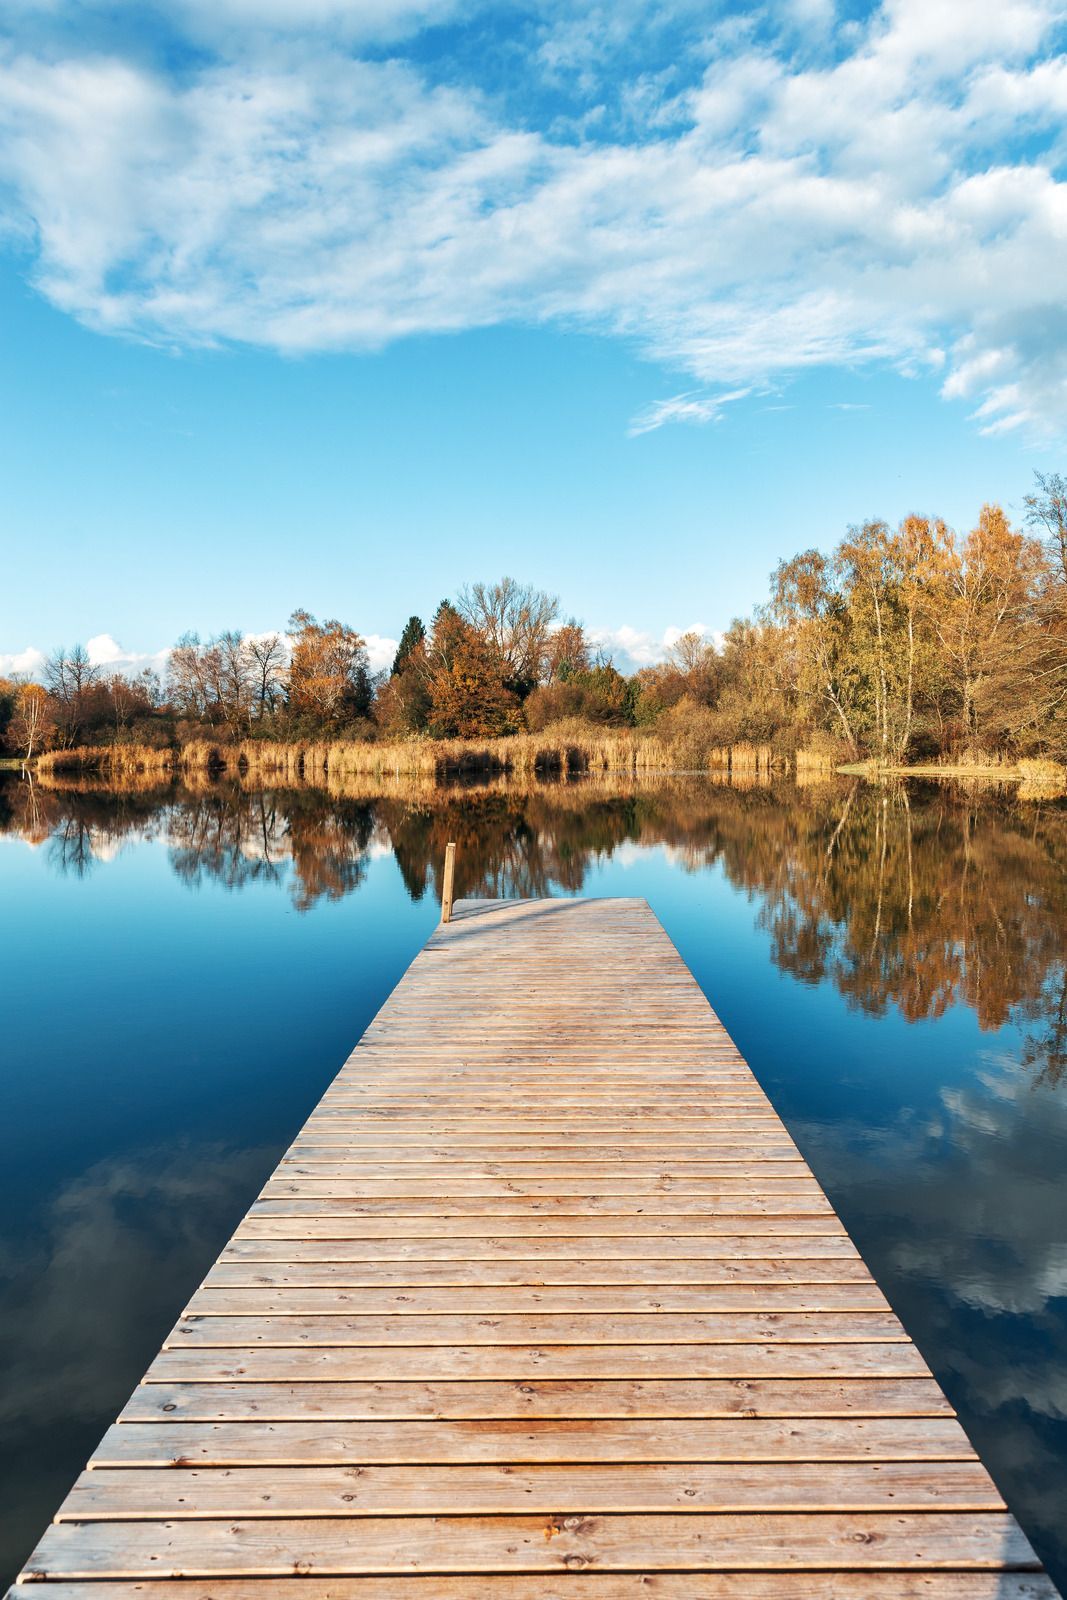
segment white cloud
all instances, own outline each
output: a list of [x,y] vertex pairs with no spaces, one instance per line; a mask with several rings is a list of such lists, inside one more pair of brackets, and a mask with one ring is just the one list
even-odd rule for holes
[[695,632],[702,636],[717,650],[722,649],[724,635],[719,631],[710,629],[705,624],[697,622],[684,626],[670,625],[658,635],[624,624],[617,627],[586,628],[586,635],[595,648],[602,650],[612,658],[621,671],[631,671],[664,661],[673,645],[686,633]]
[[[147,55],[73,54],[61,0],[52,29],[39,6],[32,49],[0,58],[0,179],[9,198],[6,223],[36,255],[36,284],[56,304],[94,328],[189,346],[239,340],[287,352],[369,348],[411,333],[469,328],[512,320],[579,325],[623,336],[699,384],[641,413],[631,431],[646,432],[669,420],[709,421],[719,414],[721,384],[739,391],[812,365],[889,362],[908,372],[942,371],[945,399],[968,401],[981,429],[1061,427],[1067,412],[1067,315],[1061,310],[1067,186],[1062,180],[1067,63],[1053,48],[1064,0],[885,0],[865,24],[835,33],[835,54],[797,24],[831,19],[825,0],[780,0],[778,38],[739,24],[708,29],[705,7],[540,3],[520,116],[490,72],[464,74],[462,53],[446,76],[400,44],[359,60],[357,46],[450,18],[461,29],[473,12],[444,1],[349,0],[188,1],[173,10],[197,48],[178,77],[145,64]],[[680,41],[652,60],[632,54],[669,25]],[[564,85],[575,114],[558,118],[547,93]],[[352,48],[328,48],[339,29]]]
[[[91,664],[107,673],[135,674],[147,667],[164,677],[170,652],[169,646],[153,652],[129,651],[107,631],[88,638],[85,648]],[[0,676],[23,674],[41,682],[47,654],[37,647],[30,646],[18,652],[0,652]],[[370,634],[365,636],[370,669],[375,672],[391,667],[399,641],[387,636]],[[246,635],[249,639],[264,639],[271,636],[274,629]]]
[[108,672],[129,674],[138,672],[147,667],[161,674],[165,672],[170,650],[164,649],[154,652],[129,652],[109,633],[102,633],[89,638],[86,644],[86,650],[91,664]]
[[20,651],[8,652],[0,652],[0,676],[9,677],[15,675],[20,675],[39,680],[42,674],[46,658],[44,652],[31,645]]
[[388,637],[375,634],[365,635],[365,640],[370,668],[375,672],[390,668],[395,657],[399,641]]

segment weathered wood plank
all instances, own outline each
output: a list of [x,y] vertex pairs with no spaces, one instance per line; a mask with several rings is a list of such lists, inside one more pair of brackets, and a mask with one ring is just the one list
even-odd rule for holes
[[421,1169],[413,1162],[398,1162],[393,1170],[370,1169],[346,1152],[342,1160],[285,1161],[268,1180],[269,1185],[339,1185],[344,1193],[360,1192],[367,1185],[365,1193],[428,1196],[518,1192],[555,1195],[602,1193],[640,1194],[664,1192],[680,1195],[733,1192],[760,1193],[772,1185],[774,1190],[822,1193],[806,1166],[795,1159],[745,1162],[693,1163],[676,1168],[635,1162],[617,1164],[614,1169],[590,1162],[553,1163],[559,1170],[545,1174],[536,1164],[482,1164],[480,1171],[472,1162],[469,1171],[459,1171],[459,1163],[438,1162]]
[[682,1223],[705,1217],[829,1217],[832,1213],[828,1202],[813,1185],[803,1193],[722,1194],[709,1197],[663,1193],[625,1195],[597,1194],[502,1194],[498,1196],[425,1197],[421,1196],[355,1197],[345,1194],[276,1198],[278,1191],[272,1188],[264,1199],[255,1201],[249,1214],[250,1220],[262,1216],[315,1216],[360,1218],[405,1217],[415,1218],[476,1217],[485,1219],[539,1217],[678,1219]]
[[[457,1577],[445,1574],[347,1578],[331,1575],[323,1592],[332,1600],[1058,1600],[1057,1592],[1043,1573],[990,1570],[946,1571],[761,1571],[754,1569],[744,1572],[611,1572],[520,1575],[465,1573]],[[43,1600],[308,1600],[310,1587],[304,1576],[248,1579],[176,1580],[146,1579],[135,1583],[52,1581],[41,1591]]]
[[954,1461],[974,1459],[974,1450],[954,1418],[825,1418],[575,1419],[555,1417],[509,1420],[452,1421],[448,1420],[348,1423],[341,1429],[326,1423],[279,1423],[264,1427],[242,1423],[124,1423],[112,1425],[91,1458],[92,1466],[157,1466],[437,1464],[638,1461]]
[[839,1224],[828,1228],[823,1221],[813,1224],[819,1231],[791,1229],[778,1234],[759,1232],[751,1220],[744,1235],[723,1233],[669,1237],[599,1235],[592,1247],[588,1236],[575,1238],[548,1232],[532,1240],[517,1236],[407,1237],[338,1239],[252,1238],[236,1234],[221,1254],[220,1262],[307,1263],[418,1263],[429,1264],[534,1263],[563,1267],[588,1257],[593,1248],[599,1265],[629,1263],[639,1270],[662,1263],[688,1263],[712,1265],[776,1262],[805,1262],[814,1269],[833,1259],[862,1265],[858,1252]]
[[178,1346],[228,1348],[248,1346],[437,1345],[456,1347],[509,1344],[704,1343],[829,1343],[907,1342],[907,1336],[892,1312],[755,1312],[598,1314],[594,1316],[561,1313],[469,1314],[334,1316],[194,1316],[182,1319],[165,1342],[165,1349]]
[[392,1170],[402,1167],[436,1171],[443,1165],[458,1169],[465,1164],[479,1171],[507,1166],[560,1165],[567,1173],[607,1164],[629,1170],[631,1166],[676,1167],[689,1171],[710,1164],[755,1161],[761,1168],[773,1161],[792,1163],[802,1160],[789,1140],[768,1134],[760,1136],[754,1156],[751,1132],[731,1136],[721,1133],[698,1143],[636,1141],[611,1143],[589,1137],[573,1143],[532,1138],[527,1142],[476,1140],[427,1143],[423,1138],[383,1145],[380,1134],[368,1136],[334,1126],[315,1128],[309,1124],[305,1134],[295,1140],[286,1157],[308,1162],[337,1159],[340,1153],[363,1165],[364,1173],[370,1173],[370,1163],[380,1163]]
[[615,1379],[492,1381],[333,1381],[328,1379],[282,1382],[155,1381],[152,1368],[123,1409],[119,1422],[320,1421],[396,1420],[437,1418],[476,1419],[534,1417],[667,1417],[680,1418],[745,1417],[952,1416],[951,1407],[933,1378],[887,1379],[857,1377],[849,1379]]
[[914,1345],[902,1340],[873,1343],[624,1344],[554,1345],[533,1344],[441,1346],[244,1346],[235,1348],[189,1347],[162,1350],[149,1372],[154,1381],[289,1381],[298,1376],[346,1381],[465,1379],[522,1380],[549,1378],[563,1381],[642,1378],[733,1379],[876,1376],[881,1377],[929,1376],[928,1369]]
[[614,1238],[640,1241],[642,1237],[668,1241],[737,1236],[741,1228],[754,1240],[761,1235],[790,1235],[807,1238],[821,1234],[848,1238],[835,1215],[747,1215],[739,1222],[735,1208],[727,1215],[635,1213],[630,1215],[559,1213],[529,1206],[521,1216],[497,1213],[472,1215],[451,1211],[440,1215],[383,1215],[352,1211],[319,1213],[265,1214],[258,1204],[239,1226],[233,1238],[242,1240],[261,1239],[443,1239],[483,1238],[599,1240]]
[[348,1517],[375,1515],[470,1515],[645,1512],[834,1511],[1004,1510],[1003,1501],[978,1461],[922,1463],[885,1461],[800,1463],[778,1460],[757,1465],[737,1462],[721,1465],[693,1462],[665,1465],[641,1462],[608,1465],[442,1466],[363,1466],[343,1468],[135,1469],[88,1471],[77,1481],[58,1515],[58,1521],[201,1518]]
[[192,1296],[185,1316],[319,1317],[324,1316],[402,1316],[454,1314],[462,1307],[462,1315],[526,1316],[538,1312],[572,1315],[641,1313],[659,1315],[682,1312],[716,1315],[730,1311],[769,1313],[781,1311],[832,1312],[888,1311],[887,1301],[872,1282],[802,1286],[778,1281],[765,1284],[620,1286],[613,1287],[465,1286],[344,1289],[339,1284],[325,1287],[207,1285]]
[[26,1566],[27,1578],[145,1578],[229,1575],[334,1575],[408,1572],[574,1572],[588,1568],[641,1570],[668,1558],[673,1571],[758,1568],[841,1570],[900,1567],[1022,1569],[1038,1567],[1036,1557],[1014,1520],[1002,1512],[893,1513],[636,1515],[364,1518],[354,1539],[350,1519],[251,1520],[247,1522],[57,1523],[48,1529]]
[[490,1287],[542,1288],[575,1285],[586,1287],[623,1286],[634,1293],[639,1285],[676,1288],[683,1286],[775,1286],[874,1285],[866,1266],[857,1258],[780,1258],[639,1260],[610,1261],[589,1257],[557,1261],[538,1256],[524,1261],[440,1261],[411,1259],[355,1262],[286,1260],[284,1264],[256,1258],[220,1259],[206,1277],[203,1288],[350,1289]]

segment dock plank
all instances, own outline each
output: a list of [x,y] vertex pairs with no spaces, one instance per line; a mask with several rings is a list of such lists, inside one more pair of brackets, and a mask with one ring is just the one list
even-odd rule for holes
[[276,1423],[264,1428],[243,1422],[114,1424],[91,1457],[92,1467],[304,1465],[434,1464],[637,1461],[947,1461],[974,1460],[974,1450],[954,1418],[859,1418],[597,1419],[553,1418],[547,1419],[365,1422],[332,1429],[323,1424]]
[[313,1380],[289,1382],[155,1382],[152,1368],[122,1411],[119,1422],[330,1421],[403,1420],[435,1417],[465,1419],[536,1417],[657,1417],[670,1418],[846,1416],[952,1416],[951,1408],[934,1379],[827,1378],[770,1380],[687,1379],[494,1381],[482,1380],[384,1382]]
[[669,1562],[671,1570],[805,1569],[856,1570],[899,1567],[1037,1569],[1037,1559],[1014,1519],[1004,1512],[937,1512],[660,1514],[545,1516],[364,1517],[355,1538],[351,1518],[321,1518],[128,1522],[57,1522],[48,1529],[26,1568],[27,1579],[126,1578],[318,1575],[545,1572],[640,1570]]
[[[1056,1600],[1057,1592],[1045,1574],[1010,1570],[841,1570],[714,1572],[567,1572],[557,1575],[449,1574],[330,1577],[326,1592],[331,1600]],[[264,1579],[216,1578],[209,1585],[193,1579],[144,1579],[133,1585],[108,1581],[52,1581],[48,1600],[306,1600],[314,1590],[305,1577]]]

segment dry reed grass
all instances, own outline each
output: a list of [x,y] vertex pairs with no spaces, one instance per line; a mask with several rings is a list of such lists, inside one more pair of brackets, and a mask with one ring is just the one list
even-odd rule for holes
[[352,776],[387,778],[415,777],[433,781],[467,775],[583,775],[599,773],[708,772],[769,780],[778,763],[770,745],[740,744],[729,746],[708,744],[702,727],[666,718],[664,727],[655,730],[598,728],[579,721],[559,722],[541,731],[484,741],[417,738],[397,742],[244,740],[236,743],[199,739],[166,749],[126,744],[82,747],[47,753],[38,759],[37,770],[43,775],[65,772],[94,772],[113,778],[150,774],[160,778],[198,774],[244,776],[265,782],[324,784]]
[[1018,763],[1018,771],[1022,780],[1018,792],[1018,799],[1036,801],[1060,798],[1067,794],[1067,766],[1046,758],[1023,758]]
[[1067,766],[1047,758],[1022,758],[1017,763],[1019,775],[1024,781],[1036,783],[1046,783],[1067,784]]
[[132,777],[150,775],[163,779],[174,770],[177,761],[173,749],[139,745],[117,744],[106,746],[84,746],[46,752],[33,762],[35,772],[43,776],[61,773],[100,772],[115,777]]

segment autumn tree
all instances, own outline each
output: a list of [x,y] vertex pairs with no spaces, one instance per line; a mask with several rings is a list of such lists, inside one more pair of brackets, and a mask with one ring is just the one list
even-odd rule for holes
[[714,645],[699,629],[690,629],[679,636],[669,647],[667,653],[667,664],[677,672],[684,681],[686,694],[699,703],[711,704],[717,695],[721,662],[719,654]]
[[887,763],[903,759],[910,727],[906,622],[901,602],[899,548],[885,521],[874,519],[850,530],[836,552],[835,565],[848,611],[851,655],[862,682],[853,718],[880,760]]
[[568,671],[566,675],[536,687],[523,703],[523,711],[529,731],[537,732],[552,723],[567,719],[578,719],[597,726],[623,726],[632,724],[635,694],[633,680],[627,680],[608,658],[597,658],[584,667]]
[[15,710],[19,687],[19,681],[0,676],[0,749],[6,748],[9,728]]
[[550,630],[547,637],[542,666],[544,682],[549,685],[565,681],[590,668],[591,664],[591,650],[582,624],[572,617],[564,623]]
[[300,609],[294,612],[289,620],[291,655],[289,674],[289,704],[294,713],[315,722],[324,728],[335,729],[346,723],[366,716],[371,706],[372,685],[364,639],[351,627],[334,619],[318,622],[308,611]]
[[978,750],[985,735],[1003,733],[1013,722],[1017,729],[1033,715],[1019,703],[1013,712],[1008,703],[1032,670],[1028,660],[1034,635],[1028,635],[1043,562],[1036,542],[1015,531],[999,506],[984,505],[974,528],[963,539],[943,528],[939,544],[941,574],[934,600],[934,624],[946,669],[958,699],[962,741],[969,749]]
[[504,661],[493,643],[446,601],[438,610],[427,655],[428,673],[428,729],[434,737],[488,737],[517,731],[521,723],[521,705],[517,695],[505,679]]
[[724,637],[722,652],[721,687],[714,710],[718,741],[727,744],[738,742],[766,743],[796,726],[796,708],[789,665],[786,633],[768,615],[758,614],[756,619],[734,619]]
[[817,549],[810,549],[787,561],[780,562],[772,577],[771,616],[782,629],[780,661],[803,717],[815,727],[824,727],[842,736],[853,754],[859,754],[859,741],[855,718],[857,675],[851,655],[849,618],[846,602],[834,581],[832,562]]
[[236,630],[227,630],[218,636],[206,653],[215,698],[221,717],[231,736],[236,737],[247,731],[251,720],[255,695],[257,676],[251,651],[242,634]]
[[425,731],[429,717],[431,673],[424,630],[424,635],[408,648],[398,671],[394,669],[378,686],[374,706],[375,720],[387,735],[404,737]]
[[542,676],[549,645],[551,626],[560,612],[558,599],[530,585],[505,577],[495,584],[476,583],[461,590],[457,609],[460,614],[485,640],[499,662],[503,678],[511,690],[522,698],[532,690]]
[[132,678],[122,673],[113,673],[102,679],[100,685],[102,706],[107,718],[107,725],[113,730],[115,738],[127,735],[134,724],[150,718],[159,701],[159,681],[150,669],[146,669]]
[[8,731],[10,741],[27,762],[47,747],[57,726],[55,697],[42,685],[26,682],[18,685],[15,697],[15,704]]
[[1040,730],[1041,744],[1062,759],[1067,756],[1067,479],[1063,475],[1035,473],[1036,492],[1025,497],[1027,525],[1041,532],[1046,554],[1046,569],[1039,586],[1036,611],[1037,631],[1031,662],[1031,690],[1035,700],[1035,724]]

